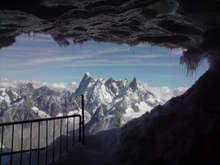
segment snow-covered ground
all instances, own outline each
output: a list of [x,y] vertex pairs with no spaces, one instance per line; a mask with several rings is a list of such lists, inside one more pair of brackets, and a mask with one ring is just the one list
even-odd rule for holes
[[46,115],[48,114],[44,111],[38,109],[38,107],[32,107],[32,110],[36,113],[37,113],[39,117],[44,118],[48,118],[52,116]]

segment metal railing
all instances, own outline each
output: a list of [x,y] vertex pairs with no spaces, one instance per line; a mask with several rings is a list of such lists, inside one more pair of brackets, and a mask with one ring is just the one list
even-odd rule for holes
[[[82,142],[81,128],[82,122],[83,124],[81,115],[73,115],[71,116],[66,116],[51,118],[42,119],[7,123],[0,124],[0,136],[1,140],[0,149],[0,165],[4,165],[7,164],[12,165],[19,164],[21,165],[26,164],[30,165],[49,164],[53,164],[56,159],[60,157],[69,150],[70,147],[73,146],[76,141],[76,137],[78,138],[78,142]],[[84,136],[83,138],[83,144],[84,142]]]

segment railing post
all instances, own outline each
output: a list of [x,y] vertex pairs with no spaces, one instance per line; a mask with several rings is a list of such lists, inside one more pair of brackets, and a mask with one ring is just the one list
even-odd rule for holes
[[[13,150],[14,142],[14,123],[12,126],[12,138],[11,149],[13,152],[14,148]],[[11,161],[10,159],[10,165],[12,165],[13,158],[13,154],[11,154],[11,159],[10,157]]]
[[1,139],[1,147],[0,151],[1,149],[0,161],[0,165],[2,165],[2,158],[3,148],[3,144],[4,130],[4,126],[2,126],[2,129],[1,134],[2,132]]
[[83,141],[83,145],[85,145],[85,129],[84,116],[84,94],[81,95],[82,101],[82,135]]
[[22,150],[23,152],[23,136],[24,132],[23,134],[24,130],[23,131],[24,127],[24,123],[22,123],[21,126],[22,126],[21,131],[21,147],[20,152],[21,150],[20,155],[20,165],[22,165],[22,160],[23,154]]

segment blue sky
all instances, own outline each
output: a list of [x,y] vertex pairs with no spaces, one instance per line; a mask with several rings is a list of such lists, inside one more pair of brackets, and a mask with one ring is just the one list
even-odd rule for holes
[[145,83],[146,82],[153,86],[169,86],[170,88],[183,87],[190,87],[199,77],[202,74],[208,69],[208,64],[205,62],[203,66],[199,67],[195,75],[191,77],[187,77],[185,67],[179,64],[179,58],[182,53],[181,49],[170,50],[166,48],[157,47],[153,47],[146,44],[140,44],[134,47],[131,47],[127,45],[119,45],[111,43],[97,43],[93,41],[86,42],[81,45],[75,45],[71,42],[70,46],[62,49],[50,36],[41,34],[43,35],[36,35],[35,37],[26,35],[22,35],[16,38],[17,42],[10,47],[4,48],[0,51],[0,77],[6,77],[10,79],[21,80],[35,80],[45,82],[75,82],[79,83],[85,73],[88,72],[95,78],[103,78],[107,79],[111,77],[117,80],[118,79],[127,78],[131,80],[135,77],[141,82]]

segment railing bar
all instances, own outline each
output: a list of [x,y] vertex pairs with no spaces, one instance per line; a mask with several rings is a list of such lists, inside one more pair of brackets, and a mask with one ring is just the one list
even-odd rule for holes
[[[21,152],[23,150],[23,123],[22,123],[21,136]],[[23,153],[22,155],[23,152],[20,153],[20,165],[22,165],[22,159]]]
[[[38,148],[40,148],[40,120],[38,123]],[[40,150],[38,150],[38,165],[39,165],[40,154]]]
[[[11,149],[13,152],[13,148],[14,138],[14,123],[12,126],[12,138]],[[10,165],[12,165],[13,155],[14,154],[11,154]]]
[[62,118],[60,121],[60,158],[61,156],[61,148],[62,138],[61,133],[62,135]]
[[[31,124],[30,127],[30,151],[32,148],[32,122],[29,124]],[[30,152],[29,161],[29,165],[31,165],[32,152]]]
[[66,138],[66,152],[68,152],[68,127],[69,121],[68,123],[68,118],[66,119],[67,121],[67,125]]
[[44,164],[47,164],[48,152],[48,119],[46,122],[46,158],[45,162],[47,162]]
[[54,158],[55,144],[55,140],[54,142],[55,138],[55,119],[52,121],[54,121],[53,124],[53,164],[54,162]]
[[2,123],[1,122],[0,127],[2,126],[5,126],[15,124],[20,124],[24,123],[22,124],[33,122],[39,122],[48,120],[61,119],[75,117],[81,117],[81,115],[75,114],[74,115],[68,116],[63,116],[50,118],[42,119],[31,120],[27,120],[23,121],[15,122]]
[[[3,144],[4,130],[4,126],[2,126],[2,130],[1,143],[1,155],[3,151]],[[0,165],[2,164],[2,156],[0,156]]]

